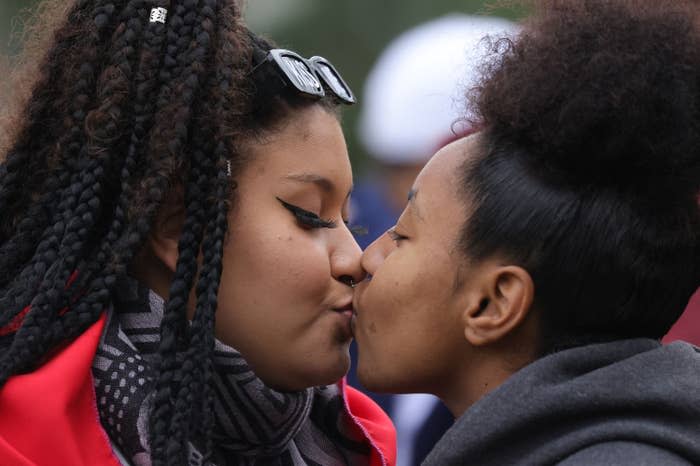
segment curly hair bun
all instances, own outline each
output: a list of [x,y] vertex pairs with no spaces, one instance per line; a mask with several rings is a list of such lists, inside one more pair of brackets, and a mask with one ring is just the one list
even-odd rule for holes
[[533,157],[534,166],[543,173],[558,173],[570,182],[650,193],[651,198],[660,198],[696,196],[700,187],[700,40],[697,6],[688,0],[550,0],[536,3],[542,12],[532,18],[515,41],[502,40],[492,43],[493,59],[486,64],[484,81],[475,94],[476,111],[482,124],[491,131],[492,136],[512,144]]

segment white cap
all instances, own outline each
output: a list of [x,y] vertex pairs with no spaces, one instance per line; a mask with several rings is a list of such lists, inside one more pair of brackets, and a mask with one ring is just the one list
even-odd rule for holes
[[365,83],[358,128],[360,140],[372,157],[389,164],[407,164],[424,162],[443,144],[454,136],[453,129],[462,132],[468,129],[454,125],[467,115],[465,94],[475,83],[486,49],[481,41],[486,36],[500,37],[506,35],[512,36],[516,29],[515,23],[496,17],[451,14],[420,25],[400,35],[389,44],[376,62]]

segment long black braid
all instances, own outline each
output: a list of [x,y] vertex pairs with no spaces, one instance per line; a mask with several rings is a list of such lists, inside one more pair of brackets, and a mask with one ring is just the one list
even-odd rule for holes
[[[84,5],[76,4],[70,10],[65,25],[56,31],[53,45],[48,51],[40,67],[46,72],[40,73],[34,85],[31,97],[26,103],[23,118],[27,123],[15,137],[14,144],[7,152],[4,163],[0,168],[3,183],[0,187],[0,211],[10,218],[19,210],[24,209],[32,191],[20,188],[22,184],[36,185],[47,178],[46,161],[53,149],[47,142],[54,141],[69,123],[62,125],[45,126],[45,122],[54,116],[65,112],[65,101],[61,99],[60,90],[64,86],[71,85],[78,81],[79,70],[64,67],[66,60],[71,61],[79,58],[83,62],[83,57],[76,57],[76,44],[84,33],[82,29],[77,27],[85,13]],[[8,234],[15,225],[11,222],[1,222],[0,227],[0,239],[6,240]],[[98,44],[97,53],[104,53],[108,44]]]
[[[15,279],[15,289],[22,285],[28,293],[19,296],[15,294],[1,295],[0,304],[5,311],[0,319],[0,325],[6,324],[6,318],[16,312],[15,306],[4,298],[15,299],[25,306],[28,296],[33,295],[37,283],[43,276],[40,269],[37,273],[24,266],[23,274],[18,278],[15,273],[16,269],[32,257],[37,257],[37,243],[45,245],[39,253],[46,253],[46,243],[52,239],[46,229],[52,225],[57,231],[64,225],[57,220],[58,213],[55,207],[57,194],[69,186],[71,171],[62,169],[66,163],[74,163],[77,158],[66,155],[79,147],[88,103],[93,99],[97,72],[93,65],[100,54],[106,54],[107,47],[99,39],[100,29],[90,26],[89,33],[80,38],[69,25],[57,34],[57,42],[47,57],[50,63],[48,73],[39,81],[27,108],[27,124],[17,139],[15,146],[9,152],[6,162],[6,174],[0,187],[0,207],[6,220],[3,224],[2,229],[14,227],[14,231],[4,230],[0,252],[0,284],[5,290],[10,279]],[[108,21],[114,10],[113,4],[97,4],[94,9],[94,16],[104,22]],[[76,71],[65,72],[61,59],[78,58],[78,48],[86,50]],[[56,95],[56,90],[64,86],[70,89],[71,100]],[[66,114],[59,125],[47,125],[52,119],[51,114]],[[77,21],[86,12],[73,11],[70,19]],[[39,202],[31,202],[31,196],[41,193]],[[28,215],[19,214],[29,205]],[[32,190],[33,186],[40,186],[40,190]],[[32,281],[28,281],[30,276],[37,277]],[[53,263],[53,257],[49,257],[49,262]]]
[[[196,433],[210,441],[213,423],[212,406],[208,405],[210,400],[211,358],[204,356],[210,354],[214,346],[214,325],[225,235],[227,224],[227,191],[229,184],[223,170],[227,162],[227,151],[213,127],[202,126],[194,129],[193,134],[194,149],[193,156],[200,161],[207,173],[196,182],[202,193],[206,193],[202,207],[206,212],[205,234],[202,246],[202,279],[198,282],[196,290],[197,300],[196,309],[191,328],[191,336],[182,370],[182,379],[175,396],[174,413],[169,430],[168,457],[174,462],[178,461],[178,457],[169,457],[180,454],[179,446],[190,438],[192,432],[179,426],[198,428]],[[212,98],[207,100],[218,103],[212,110],[201,109],[213,118],[222,117],[226,108],[224,96],[231,83],[231,60],[224,49],[224,54],[214,58],[219,62],[217,74],[210,77],[206,86]],[[205,15],[214,11],[206,5],[201,9]],[[204,400],[205,406],[198,405],[198,400]],[[192,417],[191,422],[181,422]],[[207,446],[206,450],[211,452],[211,447]]]
[[[80,75],[73,91],[76,97],[70,110],[71,124],[68,132],[57,143],[65,151],[61,156],[66,163],[56,171],[71,170],[70,184],[54,194],[60,200],[51,219],[52,224],[44,232],[32,259],[24,265],[20,274],[3,292],[4,296],[21,297],[31,308],[9,349],[5,351],[0,362],[0,383],[4,383],[11,374],[17,371],[30,369],[32,364],[63,336],[52,332],[57,314],[55,310],[66,306],[66,285],[77,264],[77,258],[83,246],[81,240],[95,219],[95,213],[100,207],[101,179],[104,175],[104,168],[98,164],[107,157],[88,158],[88,138],[84,130],[87,103],[94,99],[95,68],[85,63],[80,69]],[[115,10],[114,5],[98,3],[93,13],[94,23],[91,36],[92,48],[96,48]],[[10,306],[11,314],[19,310]],[[29,302],[28,295],[34,295]],[[25,340],[31,344],[24,344]]]
[[[156,392],[153,411],[150,421],[153,442],[150,448],[155,459],[164,458],[164,464],[179,464],[186,459],[182,446],[188,438],[188,420],[183,416],[181,396],[177,396],[176,380],[180,391],[189,389],[187,382],[182,375],[191,371],[192,361],[186,359],[182,366],[177,363],[176,354],[181,342],[187,343],[187,329],[184,325],[188,300],[197,269],[197,261],[204,232],[205,218],[204,200],[207,193],[207,178],[205,156],[193,143],[188,149],[192,157],[185,193],[186,212],[178,249],[179,254],[173,281],[171,285],[162,323],[159,352],[161,356],[159,376],[156,382]],[[181,125],[173,125],[179,132],[172,136],[169,143],[177,150],[191,142],[192,135],[189,129],[189,120],[192,116],[195,100],[201,97],[201,84],[204,80],[213,31],[216,2],[212,0],[198,2],[193,0],[186,0],[180,12],[183,18],[182,25],[193,39],[185,50],[181,50],[174,62],[181,66],[183,76],[180,96],[187,111],[180,112]],[[181,48],[182,40],[169,46]],[[173,18],[173,24],[180,25],[177,19]]]

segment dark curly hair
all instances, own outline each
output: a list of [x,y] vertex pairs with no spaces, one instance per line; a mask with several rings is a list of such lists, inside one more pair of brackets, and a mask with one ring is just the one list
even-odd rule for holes
[[[0,326],[0,387],[13,375],[35,369],[51,350],[83,333],[112,304],[117,285],[140,250],[162,205],[174,189],[184,192],[185,219],[179,244],[179,256],[162,323],[156,392],[150,428],[153,465],[186,465],[186,440],[195,434],[211,441],[212,411],[210,386],[215,314],[230,203],[236,200],[234,179],[247,162],[245,143],[280,128],[295,109],[317,104],[334,113],[338,102],[329,91],[323,99],[313,100],[279,86],[279,78],[264,67],[254,72],[254,56],[266,53],[273,44],[251,33],[241,21],[240,7],[235,0],[76,0],[70,3],[54,2],[53,8],[42,7],[39,28],[65,11],[35,72],[23,111],[12,116],[4,128],[15,128],[0,165]],[[196,309],[191,327],[186,324],[186,305],[193,286],[196,290]],[[168,8],[167,22],[149,21],[152,8]],[[185,351],[184,363],[175,356]]]
[[691,1],[602,0],[555,0],[535,2],[536,12],[516,38],[491,40],[492,59],[486,63],[484,80],[470,95],[482,131],[479,157],[463,166],[464,194],[473,208],[461,236],[461,246],[468,258],[478,260],[497,253],[528,270],[535,284],[534,308],[540,312],[542,354],[578,344],[618,338],[642,337],[661,338],[678,318],[700,282],[700,216],[697,200],[700,188],[700,37],[697,6]]

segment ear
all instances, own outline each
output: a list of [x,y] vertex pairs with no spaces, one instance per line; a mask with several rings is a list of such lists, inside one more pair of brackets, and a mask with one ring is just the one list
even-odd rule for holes
[[526,318],[531,308],[534,297],[534,283],[529,273],[523,268],[516,266],[497,266],[487,272],[478,288],[478,292],[473,293],[463,314],[465,337],[473,346],[483,346],[499,341],[514,331]]
[[179,240],[181,235],[185,215],[183,194],[181,189],[174,188],[163,204],[155,220],[148,239],[148,244],[154,255],[174,274],[179,254],[178,249]]

